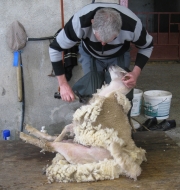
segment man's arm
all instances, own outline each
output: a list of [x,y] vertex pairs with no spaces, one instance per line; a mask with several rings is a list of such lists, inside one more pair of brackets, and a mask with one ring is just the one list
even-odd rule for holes
[[[51,44],[49,50],[50,58],[53,68],[54,71],[56,76],[57,76],[58,82],[60,88],[60,92],[61,98],[62,100],[67,101],[69,102],[74,101],[74,93],[72,91],[71,87],[69,85],[65,76],[65,72],[64,67],[62,60],[62,52],[60,47],[57,43],[56,38]],[[57,49],[59,50],[56,50]]]
[[[73,16],[67,23],[65,26],[59,33],[50,45],[49,50],[50,59],[53,67],[54,72],[57,77],[60,89],[60,92],[62,100],[66,101],[70,101],[69,102],[74,100],[74,94],[66,79],[64,67],[62,59],[62,51],[66,50],[64,49],[69,49],[75,45],[80,39],[76,36],[72,26],[72,22]],[[77,22],[76,20],[75,24]],[[81,30],[81,28],[78,29]]]
[[138,51],[135,62],[135,65],[132,72],[130,72],[122,78],[123,81],[126,86],[130,88],[134,88],[136,86],[137,80],[141,72],[141,71],[149,59],[152,53],[153,47],[153,40],[152,36],[148,34],[148,33],[142,25],[141,21],[139,20],[136,25],[136,28],[134,32],[134,37],[133,41],[132,41],[138,49]]
[[[60,88],[60,92],[61,98],[62,100],[67,101],[69,102],[74,101],[74,93],[72,91],[71,87],[69,85],[65,76],[65,72],[64,67],[62,60],[62,52],[57,50],[54,48],[51,47],[56,47],[56,40],[54,40],[54,41],[50,46],[49,51],[50,57],[55,75],[57,76],[58,82]],[[60,46],[59,49],[60,51]]]

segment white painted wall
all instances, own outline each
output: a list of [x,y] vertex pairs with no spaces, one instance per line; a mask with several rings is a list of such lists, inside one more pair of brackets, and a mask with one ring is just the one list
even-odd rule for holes
[[[17,95],[17,83],[16,68],[12,66],[13,54],[7,45],[6,39],[6,35],[9,26],[13,21],[17,20],[22,23],[25,28],[28,37],[36,37],[51,36],[61,27],[60,0],[22,0],[8,0],[4,1],[0,1],[0,43],[1,41],[0,50],[0,126],[0,131],[7,129],[11,130],[12,139],[17,139],[20,128],[21,120],[21,104],[18,100]],[[37,42],[27,42],[26,46],[23,50],[22,55],[25,85],[25,123],[31,124],[35,127],[39,129],[44,125],[47,127],[48,132],[53,133],[59,133],[62,127],[71,122],[73,112],[81,105],[78,102],[66,103],[60,100],[54,99],[54,92],[56,92],[58,88],[58,84],[56,78],[46,76],[51,73],[52,66],[51,65],[48,52],[49,41],[39,41]],[[64,4],[65,22],[78,10],[85,5],[91,3],[91,0],[85,0],[81,1],[77,0],[64,0]],[[80,66],[78,66],[73,70],[77,73],[76,77],[83,75]],[[98,2],[114,2],[119,3],[119,1],[115,0],[108,1],[104,0]],[[74,77],[71,83],[78,79]]]

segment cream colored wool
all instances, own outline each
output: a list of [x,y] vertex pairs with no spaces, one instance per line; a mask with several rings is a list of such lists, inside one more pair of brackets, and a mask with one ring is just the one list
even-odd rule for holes
[[110,160],[104,159],[106,160],[97,163],[79,164],[74,165],[69,163],[60,156],[60,154],[56,154],[56,156],[53,160],[53,161],[52,165],[47,168],[46,171],[46,175],[48,176],[48,180],[50,183],[53,182],[80,182],[95,181],[102,180],[111,179],[111,180],[119,177],[119,173],[122,173],[121,169],[115,161],[116,160]]
[[140,164],[144,161],[146,161],[145,150],[137,147],[131,137],[131,127],[128,120],[127,115],[130,108],[130,101],[119,91],[114,92],[107,97],[103,97],[95,94],[89,104],[83,106],[76,111],[73,116],[73,121],[75,137],[74,141],[83,145],[88,146],[95,146],[102,147],[110,151],[110,152],[114,160],[105,160],[97,163],[81,164],[74,165],[69,163],[61,158],[57,155],[59,159],[55,158],[51,166],[47,168],[46,172],[49,182],[57,181],[58,182],[68,182],[75,181],[80,182],[89,181],[93,181],[118,178],[121,174],[136,180],[141,173]]

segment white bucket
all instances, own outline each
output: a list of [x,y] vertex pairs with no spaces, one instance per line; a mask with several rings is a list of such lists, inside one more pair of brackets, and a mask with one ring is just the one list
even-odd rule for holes
[[131,116],[136,116],[140,115],[141,110],[142,98],[143,91],[139,89],[134,89],[133,94],[133,100],[132,101],[133,105],[131,111]]
[[155,117],[159,120],[165,119],[169,117],[170,106],[171,104],[172,93],[167,91],[157,90],[152,90],[148,91],[145,91],[143,95],[144,99],[144,105],[145,117],[150,118]]

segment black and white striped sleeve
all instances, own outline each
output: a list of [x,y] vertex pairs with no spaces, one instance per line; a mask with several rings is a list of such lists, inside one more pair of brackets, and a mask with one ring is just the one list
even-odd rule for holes
[[[50,60],[52,64],[53,68],[54,71],[56,76],[61,75],[65,73],[63,64],[62,59],[62,51],[70,48],[76,45],[77,42],[80,41],[81,33],[78,37],[76,33],[79,32],[80,34],[81,28],[79,23],[78,25],[79,19],[79,18],[75,16],[73,16],[67,23],[64,28],[59,33],[50,45],[49,50]],[[75,25],[76,27],[76,28],[74,27]]]
[[138,48],[138,52],[136,57],[135,64],[136,65],[140,67],[142,69],[149,59],[152,53],[153,49],[153,37],[150,35],[148,33],[144,27],[142,25],[141,21],[139,20],[136,25],[134,34],[134,38],[132,42],[133,43],[135,44],[136,48]]

